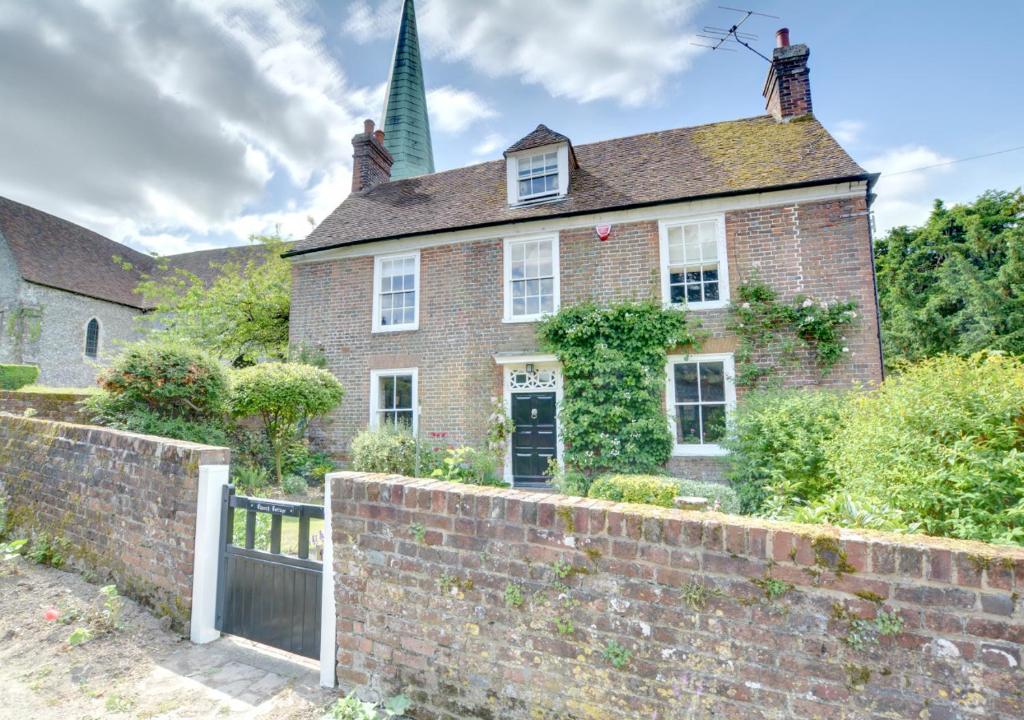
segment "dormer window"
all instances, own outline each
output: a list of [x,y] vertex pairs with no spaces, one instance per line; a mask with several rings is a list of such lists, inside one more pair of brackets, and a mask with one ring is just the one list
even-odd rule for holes
[[511,207],[558,200],[564,197],[569,191],[570,171],[576,164],[575,155],[568,138],[540,125],[534,131],[513,145],[505,152],[508,188],[508,202]]
[[558,152],[545,152],[523,157],[517,159],[518,171],[518,197],[520,201],[530,200],[557,194],[559,173]]

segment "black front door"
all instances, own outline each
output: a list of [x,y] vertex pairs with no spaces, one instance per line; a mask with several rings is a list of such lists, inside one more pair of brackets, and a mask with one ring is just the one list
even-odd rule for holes
[[545,485],[548,481],[547,468],[550,460],[557,457],[556,400],[554,392],[542,392],[538,393],[512,393],[512,417],[515,427],[512,439],[512,467],[515,486]]

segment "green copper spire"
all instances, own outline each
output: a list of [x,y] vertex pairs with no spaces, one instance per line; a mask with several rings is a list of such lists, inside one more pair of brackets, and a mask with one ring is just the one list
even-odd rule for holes
[[405,0],[399,30],[394,59],[385,100],[383,129],[385,133],[384,145],[395,159],[391,171],[391,179],[395,180],[434,172],[434,166],[422,68],[413,0]]

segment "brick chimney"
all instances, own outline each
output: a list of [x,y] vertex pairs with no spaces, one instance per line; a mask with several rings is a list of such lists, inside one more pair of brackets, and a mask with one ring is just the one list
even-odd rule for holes
[[776,34],[776,47],[773,52],[773,60],[766,79],[763,92],[766,102],[766,109],[777,121],[781,122],[812,113],[812,105],[807,62],[809,55],[809,48],[803,44],[789,45],[789,28],[781,28]]
[[380,130],[374,130],[374,121],[367,119],[364,123],[364,132],[356,135],[352,138],[353,150],[353,168],[352,189],[353,193],[362,191],[383,183],[390,181],[392,164],[394,160],[391,154],[384,146],[384,132]]

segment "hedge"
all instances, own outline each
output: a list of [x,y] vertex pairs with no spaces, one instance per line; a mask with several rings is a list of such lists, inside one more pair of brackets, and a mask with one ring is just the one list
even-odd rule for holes
[[9,390],[15,390],[34,383],[37,379],[39,374],[39,367],[32,365],[0,364],[0,389]]

